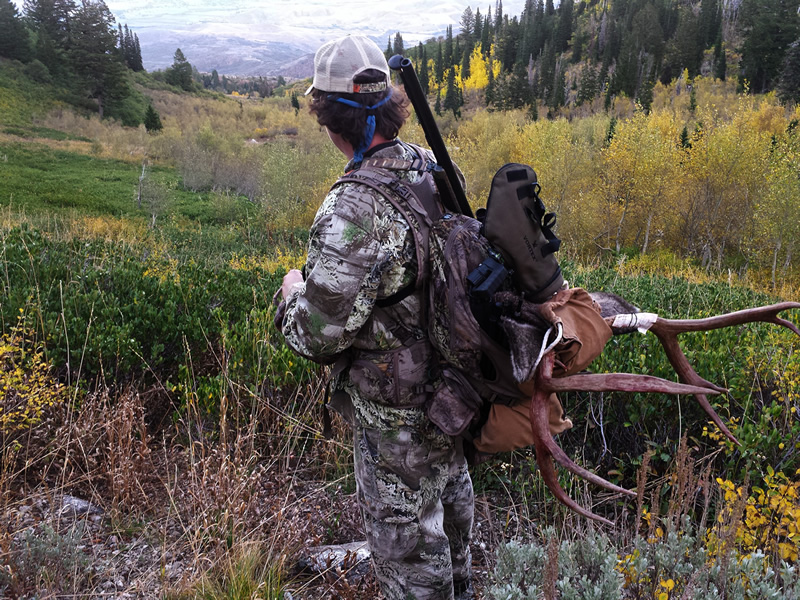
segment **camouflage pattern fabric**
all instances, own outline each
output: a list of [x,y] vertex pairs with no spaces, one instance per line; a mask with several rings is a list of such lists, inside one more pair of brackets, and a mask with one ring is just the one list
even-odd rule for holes
[[[353,366],[334,382],[334,390],[344,389],[353,401],[355,469],[359,500],[376,573],[386,599],[454,599],[454,585],[468,581],[471,561],[469,543],[473,514],[473,493],[460,442],[444,434],[428,420],[423,404],[429,377],[427,367],[431,351],[423,321],[424,291],[418,290],[391,306],[379,307],[376,301],[391,296],[416,280],[416,257],[411,224],[377,191],[360,183],[348,182],[335,186],[324,199],[311,228],[304,283],[296,285],[286,299],[282,330],[293,351],[317,361],[328,362],[347,349],[353,356]],[[372,156],[413,160],[413,150],[397,142],[380,147]],[[424,176],[415,172],[396,172],[399,177],[409,179]]]
[[469,544],[474,502],[472,486],[459,441],[438,431],[431,423],[426,427],[383,431],[355,426],[355,465],[359,502],[378,580],[385,598],[389,600],[424,599],[450,600],[454,598],[454,582],[469,580],[471,560]]

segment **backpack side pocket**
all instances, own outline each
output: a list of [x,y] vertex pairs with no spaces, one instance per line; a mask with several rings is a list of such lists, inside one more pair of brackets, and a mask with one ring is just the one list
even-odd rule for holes
[[428,406],[428,418],[446,434],[453,436],[459,436],[466,430],[478,413],[482,403],[481,398],[462,373],[452,367],[444,366],[441,371],[440,381],[435,388],[430,402]]

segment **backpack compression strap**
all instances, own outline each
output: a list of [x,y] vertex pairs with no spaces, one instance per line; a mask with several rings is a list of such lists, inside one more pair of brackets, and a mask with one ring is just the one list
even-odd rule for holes
[[534,210],[529,216],[534,222],[538,223],[543,234],[548,241],[541,249],[543,257],[555,253],[560,249],[561,241],[552,230],[556,224],[556,216],[553,212],[547,213],[544,205],[539,196],[539,192],[541,188],[537,181],[528,185],[520,186],[517,190],[517,196],[519,200],[528,197],[535,199]]
[[384,308],[400,302],[423,286],[426,275],[425,267],[428,254],[428,232],[433,222],[442,216],[442,210],[437,199],[434,186],[430,178],[423,177],[415,184],[400,181],[397,177],[390,176],[383,171],[416,171],[420,173],[428,173],[434,164],[425,158],[422,149],[412,146],[418,156],[414,161],[390,158],[368,158],[363,160],[360,168],[344,175],[334,185],[349,182],[353,182],[368,186],[382,195],[410,224],[414,222],[418,223],[418,229],[411,225],[411,229],[415,244],[417,267],[417,279],[390,296],[376,301],[377,306]]

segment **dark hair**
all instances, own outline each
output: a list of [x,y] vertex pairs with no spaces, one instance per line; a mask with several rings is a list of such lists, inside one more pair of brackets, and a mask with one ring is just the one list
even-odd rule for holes
[[[358,148],[364,140],[368,114],[374,114],[376,123],[375,132],[388,140],[396,138],[400,129],[409,115],[408,99],[400,89],[391,87],[384,91],[372,93],[334,93],[313,89],[309,112],[315,115],[319,124],[338,134],[354,148]],[[354,83],[370,83],[384,81],[385,73],[371,69],[357,75],[354,79]],[[373,111],[368,111],[364,108],[355,108],[336,101],[336,97],[354,101],[366,107],[375,105],[391,94],[391,99]]]

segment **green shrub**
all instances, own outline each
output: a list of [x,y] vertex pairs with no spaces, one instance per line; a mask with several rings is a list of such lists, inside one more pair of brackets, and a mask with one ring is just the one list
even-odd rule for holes
[[34,81],[47,84],[52,83],[52,77],[49,70],[42,62],[37,59],[35,59],[25,66],[25,73]]
[[576,539],[554,543],[555,531],[549,528],[543,536],[547,543],[539,542],[524,544],[514,541],[499,545],[497,552],[497,563],[486,592],[488,598],[499,600],[539,600],[549,585],[551,590],[557,589],[559,599],[568,600],[674,600],[680,598],[703,600],[713,596],[739,600],[756,599],[794,600],[800,590],[800,572],[796,565],[782,562],[776,570],[765,555],[759,551],[743,554],[733,551],[724,554],[710,553],[703,543],[704,535],[698,535],[687,516],[679,529],[668,528],[666,533],[650,538],[638,537],[626,548],[626,542],[603,532],[589,531]]
[[36,529],[29,529],[14,542],[10,555],[10,575],[1,570],[0,589],[5,585],[21,597],[42,597],[40,596],[27,596],[28,593],[59,596],[70,595],[77,590],[83,589],[91,576],[88,557],[83,553],[85,526],[79,522],[62,534],[45,523]]
[[489,598],[508,600],[537,600],[544,596],[553,597],[544,590],[557,589],[562,600],[609,600],[621,597],[624,580],[617,567],[616,553],[608,537],[602,533],[588,532],[584,538],[573,541],[554,542],[555,530],[548,530],[545,534],[545,539],[551,540],[547,546],[538,543],[524,544],[512,541],[497,547],[497,562],[487,594]]
[[315,372],[307,362],[296,358],[284,346],[272,324],[271,294],[280,286],[282,272],[268,272],[256,265],[246,269],[234,269],[223,263],[216,269],[190,259],[182,262],[148,248],[81,239],[64,242],[51,241],[38,230],[20,227],[5,234],[3,260],[10,267],[2,283],[6,299],[0,306],[1,321],[13,324],[20,309],[33,315],[49,356],[59,368],[90,381],[102,375],[118,385],[136,381],[139,386],[156,380],[182,398],[188,394],[200,395],[215,404],[227,390],[225,379],[235,375],[238,385],[257,394],[266,381],[273,388],[299,384]]

